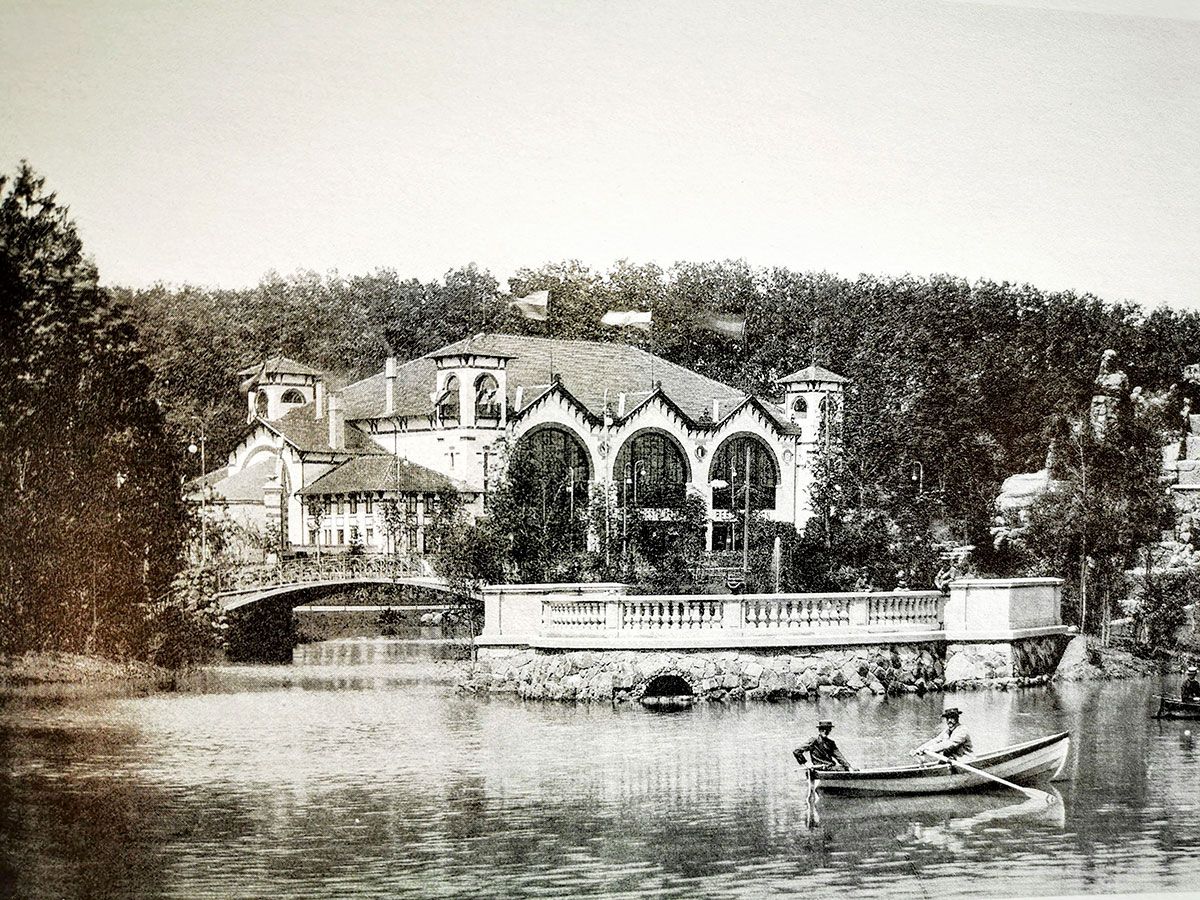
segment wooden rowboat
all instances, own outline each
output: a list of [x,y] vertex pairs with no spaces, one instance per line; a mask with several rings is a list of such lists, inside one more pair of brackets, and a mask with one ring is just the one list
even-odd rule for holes
[[[947,763],[935,763],[889,768],[880,768],[845,771],[835,770],[815,771],[816,786],[821,792],[859,795],[944,793],[996,788],[995,782]],[[1063,732],[965,759],[972,767],[1017,784],[1030,785],[1041,779],[1058,777],[1065,765],[1069,750],[1069,732]]]
[[1155,718],[1200,718],[1200,702],[1191,702],[1173,698],[1160,697],[1160,706]]

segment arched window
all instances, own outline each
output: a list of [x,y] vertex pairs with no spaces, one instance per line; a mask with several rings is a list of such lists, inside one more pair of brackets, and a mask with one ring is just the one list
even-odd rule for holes
[[499,386],[497,380],[491,375],[486,373],[478,377],[475,383],[475,420],[489,420],[498,421],[500,417],[500,399],[498,395]]
[[538,429],[522,437],[518,445],[533,477],[541,484],[550,486],[555,493],[570,491],[578,494],[575,500],[587,503],[586,488],[591,479],[591,468],[587,451],[581,441],[571,433],[561,428],[547,427]]
[[618,482],[617,505],[635,505],[640,508],[668,508],[682,505],[686,495],[686,486],[689,479],[689,470],[685,456],[677,444],[667,435],[650,430],[636,435],[623,446],[617,458],[614,476]]
[[746,490],[749,483],[749,497],[751,508],[757,510],[774,509],[776,488],[779,482],[779,469],[773,452],[760,438],[749,435],[737,435],[721,444],[713,460],[710,477],[713,482],[722,482],[724,486],[713,485],[713,510],[743,511],[746,503]]
[[807,416],[808,406],[807,401],[802,397],[795,400],[792,405],[792,409],[798,416],[805,417]]
[[589,487],[591,468],[586,448],[574,434],[562,428],[547,427],[534,430],[520,438],[506,474],[510,485],[517,493],[528,521],[542,524],[550,543],[562,549],[580,548],[586,545],[586,528],[584,515],[590,500]]
[[447,378],[442,392],[438,399],[437,407],[439,418],[444,422],[450,422],[457,423],[460,416],[459,382],[456,376],[452,375]]
[[291,388],[284,392],[281,397],[281,404],[300,405],[306,403],[305,395],[299,390],[295,388]]
[[269,399],[265,391],[258,390],[255,400],[255,413],[257,417],[264,420],[267,418],[269,406]]

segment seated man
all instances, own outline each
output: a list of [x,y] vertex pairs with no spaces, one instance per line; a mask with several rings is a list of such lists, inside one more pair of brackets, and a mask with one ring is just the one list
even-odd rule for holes
[[1200,702],[1200,681],[1197,681],[1197,667],[1192,666],[1187,669],[1187,677],[1182,686],[1181,691],[1181,699],[1185,702]]
[[[818,725],[818,734],[802,746],[793,751],[797,761],[811,768],[822,770],[853,770],[829,735],[833,727],[832,720],[821,720]],[[804,760],[807,754],[808,761]]]
[[939,754],[949,759],[953,759],[970,756],[973,748],[970,735],[966,728],[960,724],[961,711],[952,707],[946,709],[942,714],[945,724],[943,730],[936,736],[913,751],[911,755],[918,756],[930,752]]

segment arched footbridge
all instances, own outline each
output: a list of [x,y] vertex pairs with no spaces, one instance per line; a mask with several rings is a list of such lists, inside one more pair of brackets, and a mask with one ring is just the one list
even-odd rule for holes
[[286,600],[303,603],[327,593],[357,586],[382,585],[405,586],[426,589],[449,595],[455,593],[447,580],[436,575],[424,557],[327,557],[320,559],[290,560],[277,565],[250,566],[241,568],[228,577],[216,596],[223,611],[230,611],[268,600]]

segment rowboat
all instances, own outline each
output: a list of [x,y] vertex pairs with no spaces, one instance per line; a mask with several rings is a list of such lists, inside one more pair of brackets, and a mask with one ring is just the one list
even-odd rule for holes
[[[923,794],[967,791],[996,787],[995,782],[947,763],[939,762],[898,767],[862,769],[850,771],[830,770],[814,770],[815,784],[821,792],[860,795],[899,794]],[[1069,732],[1063,732],[965,759],[971,767],[1017,784],[1030,785],[1042,778],[1056,778],[1065,766],[1069,750]]]
[[1160,706],[1155,718],[1200,718],[1200,702],[1191,702],[1173,698],[1160,697]]

